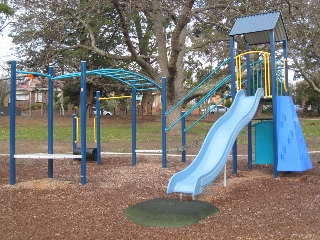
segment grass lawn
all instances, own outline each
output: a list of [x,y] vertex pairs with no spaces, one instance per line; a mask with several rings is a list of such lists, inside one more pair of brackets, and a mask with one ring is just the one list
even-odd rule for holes
[[[131,135],[132,131],[131,124],[131,120],[129,116],[108,116],[101,119],[101,142],[106,144],[113,145],[121,144],[122,147],[112,150],[123,152],[128,152],[129,148],[123,145],[131,146]],[[16,124],[16,141],[23,140],[47,141],[47,120],[45,117],[41,118],[29,117],[17,117]],[[159,116],[154,117],[139,117],[137,123],[137,136],[138,148],[150,148],[150,143],[157,144],[161,149],[161,121]],[[302,127],[306,142],[310,151],[320,150],[318,145],[320,137],[320,119],[300,118],[300,123]],[[72,143],[72,124],[71,117],[61,117],[59,116],[54,118],[54,142],[65,143]],[[187,145],[192,145],[201,144],[216,118],[211,116],[198,123],[187,133]],[[9,117],[0,117],[0,141],[8,142],[10,138]],[[171,135],[167,135],[168,147],[177,148],[181,147],[181,140],[180,135]],[[94,134],[93,119],[87,119],[87,143],[94,143]],[[247,128],[244,128],[238,138],[238,145],[246,145],[247,141]],[[189,126],[194,122],[194,117],[187,118],[187,126]]]

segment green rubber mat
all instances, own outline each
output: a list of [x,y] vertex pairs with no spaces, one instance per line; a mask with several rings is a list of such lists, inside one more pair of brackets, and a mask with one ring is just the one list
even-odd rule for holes
[[124,216],[128,219],[132,221],[137,224],[142,225],[153,227],[165,227],[172,228],[189,226],[189,225],[197,223],[208,216],[213,215],[219,211],[217,207],[212,204],[208,202],[195,200],[183,201],[178,200],[169,198],[158,198],[139,203],[129,207],[124,211]]

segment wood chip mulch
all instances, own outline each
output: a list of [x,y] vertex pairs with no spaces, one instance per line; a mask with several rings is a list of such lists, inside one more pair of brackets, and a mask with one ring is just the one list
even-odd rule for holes
[[[127,207],[146,200],[165,197],[179,199],[179,194],[166,195],[166,189],[169,179],[174,173],[183,169],[194,159],[190,156],[186,163],[182,163],[178,157],[168,157],[168,168],[161,168],[161,157],[153,156],[138,156],[137,166],[132,166],[130,156],[103,156],[101,166],[94,163],[87,163],[87,185],[80,185],[80,163],[70,160],[54,160],[54,179],[47,179],[47,161],[39,159],[17,159],[17,183],[9,186],[9,156],[0,156],[0,239],[162,239],[320,239],[320,163],[320,153],[311,154],[314,169],[301,173],[280,173],[277,179],[273,178],[273,166],[254,165],[253,170],[247,170],[246,158],[239,158],[238,173],[232,175],[232,167],[229,160],[227,167],[227,186],[223,188],[223,173],[199,195],[196,199],[210,202],[219,208],[219,213],[206,218],[198,223],[187,227],[177,228],[148,227],[135,224],[124,217],[123,212]],[[184,194],[184,200],[192,197]]]

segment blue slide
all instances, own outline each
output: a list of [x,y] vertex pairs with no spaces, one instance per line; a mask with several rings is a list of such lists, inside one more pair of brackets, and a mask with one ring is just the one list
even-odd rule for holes
[[198,154],[192,163],[188,167],[172,176],[169,182],[167,189],[168,194],[173,192],[182,193],[188,193],[194,196],[202,193],[203,188],[216,179],[224,167],[236,138],[242,129],[244,127],[251,121],[258,107],[260,100],[264,95],[263,87],[256,90],[255,96],[245,96],[244,90],[239,90],[230,109],[222,116],[217,120],[208,133]]

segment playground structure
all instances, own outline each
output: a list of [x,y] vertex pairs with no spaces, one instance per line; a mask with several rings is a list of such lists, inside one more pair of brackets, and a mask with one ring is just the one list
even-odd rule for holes
[[[81,148],[77,148],[77,143],[80,142],[80,129],[79,125],[80,118],[77,117],[76,114],[72,114],[72,133],[73,151],[73,155],[81,155]],[[98,164],[100,164],[100,157],[98,161],[97,154],[97,147],[95,148],[88,148],[87,146],[86,151],[86,160],[89,161],[97,161]],[[97,139],[96,132],[97,126],[96,122],[97,117],[95,116],[93,119],[93,139],[96,144],[97,144]]]
[[[232,163],[233,173],[237,173],[237,136],[246,124],[248,128],[248,168],[252,170],[252,126],[251,122],[257,109],[260,99],[272,102],[272,121],[263,122],[262,129],[266,126],[271,126],[271,136],[268,140],[271,145],[272,154],[271,158],[274,169],[274,177],[278,178],[278,171],[304,171],[312,168],[311,162],[298,118],[292,100],[287,91],[288,82],[287,53],[287,36],[280,11],[238,18],[229,34],[230,38],[231,85],[233,102],[230,110],[212,126],[198,154],[194,160],[188,167],[172,176],[168,184],[167,193],[183,193],[192,194],[193,198],[197,195],[202,193],[204,187],[216,179],[226,162],[232,147],[233,159]],[[246,52],[235,56],[235,38],[238,34],[244,36],[246,43]],[[282,67],[278,67],[275,48],[275,42],[282,42],[283,61]],[[250,45],[270,44],[270,53],[259,51],[250,51]],[[257,67],[255,62],[251,63],[250,53],[259,53],[262,65]],[[246,80],[242,80],[243,70],[242,60],[244,61]],[[254,79],[257,74],[261,80],[255,83]],[[244,96],[243,83],[245,83],[247,96]],[[256,163],[263,164],[267,162],[262,160]],[[279,82],[282,82],[283,89],[280,89]],[[256,146],[264,144],[255,142]],[[279,79],[279,72],[282,78]]]
[[[100,130],[101,122],[101,118],[100,120],[101,114],[100,101],[119,99],[125,99],[132,98],[132,96],[117,96],[104,98],[100,97],[100,91],[96,91],[96,116],[94,117],[93,124],[93,137],[94,141],[96,144],[96,148],[86,148],[86,159],[91,161],[95,161],[99,164],[101,164],[101,128]],[[77,114],[73,114],[72,117],[73,140],[73,154],[76,155],[81,155],[81,148],[77,148],[77,144],[80,140],[80,137],[79,119],[76,115]]]
[[[10,102],[15,104],[16,95],[16,80],[17,74],[31,74],[41,76],[49,79],[48,92],[48,153],[22,154],[16,154],[16,109],[14,104],[10,104],[10,184],[12,185],[16,183],[16,159],[19,158],[42,159],[48,159],[48,177],[53,179],[53,159],[73,159],[77,158],[81,159],[81,167],[80,172],[81,180],[81,184],[86,184],[86,155],[87,150],[86,133],[86,75],[90,74],[102,76],[114,79],[123,83],[132,88],[132,103],[132,116],[133,122],[132,139],[136,142],[136,103],[136,92],[162,89],[160,86],[151,80],[139,74],[123,70],[115,69],[105,69],[86,71],[86,61],[81,61],[81,71],[77,73],[72,73],[54,77],[54,70],[52,66],[49,67],[49,74],[45,74],[36,72],[17,71],[16,66],[16,61],[11,61],[11,81]],[[53,143],[54,142],[53,133],[53,81],[56,80],[75,77],[80,77],[80,128],[81,134],[80,155],[68,154],[54,154]],[[132,162],[134,166],[136,162],[136,154],[134,150],[132,153]],[[97,118],[97,129],[99,129],[100,123],[100,118]],[[97,113],[100,113],[100,104],[97,107]],[[136,150],[136,144],[131,147]],[[100,154],[97,154],[97,159],[100,159]],[[101,136],[97,135],[97,142],[100,137]],[[101,145],[97,144],[97,150]],[[97,134],[101,134],[98,130]]]
[[[252,126],[251,122],[260,101],[267,101],[272,102],[273,116],[272,122],[263,121],[262,128],[266,127],[265,122],[272,128],[272,134],[270,142],[273,150],[271,158],[274,169],[274,177],[277,177],[278,171],[303,171],[311,168],[310,159],[296,113],[287,91],[288,77],[286,63],[287,53],[287,45],[286,34],[280,12],[269,13],[240,18],[236,22],[230,33],[230,48],[231,56],[220,65],[199,84],[200,86],[210,79],[217,71],[227,63],[231,63],[231,75],[227,76],[215,87],[188,111],[184,113],[170,126],[166,126],[166,117],[180,105],[189,96],[197,89],[192,90],[171,109],[167,112],[166,105],[166,78],[162,78],[162,86],[139,74],[119,69],[105,69],[86,71],[86,63],[81,61],[81,72],[67,74],[55,77],[53,73],[53,67],[49,67],[49,74],[16,71],[16,61],[11,62],[11,103],[15,98],[15,83],[16,74],[34,74],[49,78],[48,143],[48,154],[16,154],[15,147],[15,111],[14,104],[11,104],[10,127],[10,184],[14,184],[16,180],[15,173],[15,158],[39,158],[48,159],[48,177],[53,178],[53,158],[81,158],[81,183],[86,184],[86,112],[82,110],[86,108],[86,74],[94,74],[111,78],[119,81],[132,88],[132,166],[136,164],[137,145],[136,136],[136,92],[146,91],[161,90],[162,104],[162,150],[143,150],[147,152],[157,152],[162,154],[162,167],[166,167],[167,148],[166,143],[166,133],[182,120],[182,161],[186,160],[186,141],[185,133],[206,115],[201,117],[189,127],[185,127],[185,118],[197,107],[216,92],[218,88],[227,83],[231,83],[231,93],[227,94],[218,104],[232,95],[233,104],[227,113],[216,122],[209,132],[194,162],[183,171],[174,175],[169,182],[167,192],[189,193],[194,196],[201,193],[204,187],[216,178],[225,164],[231,149],[233,154],[233,173],[237,173],[237,135],[244,126],[248,125],[248,168],[252,169]],[[81,144],[80,155],[64,154],[53,154],[53,96],[53,80],[80,77],[81,90],[80,95]],[[100,99],[100,92],[96,92],[97,128],[97,164],[101,163],[100,132]],[[247,42],[247,52],[234,57],[234,36],[243,34]],[[271,52],[257,51],[250,51],[250,44],[270,43]],[[283,43],[283,60],[275,59],[275,41]],[[250,54],[258,54],[259,58],[251,62]],[[247,31],[241,26],[250,26],[255,25]],[[222,149],[219,158],[216,149]],[[221,138],[225,141],[214,142]],[[241,78],[245,72],[246,79]],[[261,22],[269,23],[262,26]],[[259,146],[263,143],[254,143]],[[202,172],[205,168],[208,172]],[[245,92],[242,88],[246,88]]]

